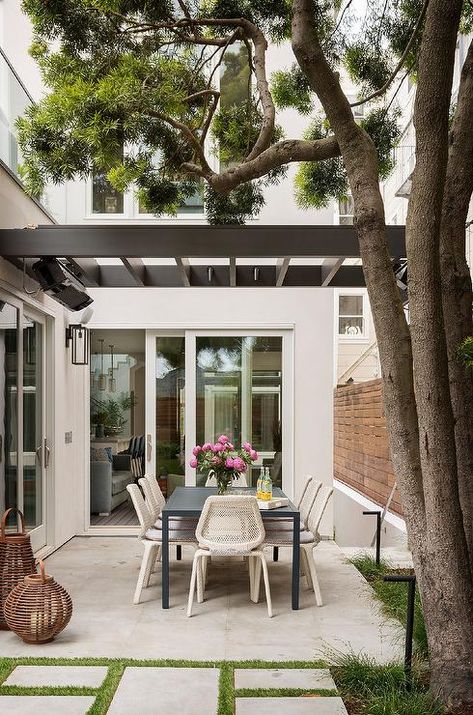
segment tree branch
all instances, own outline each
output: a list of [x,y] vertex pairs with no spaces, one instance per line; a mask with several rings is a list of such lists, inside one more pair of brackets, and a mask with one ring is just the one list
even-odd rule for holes
[[207,162],[203,148],[198,139],[190,129],[188,126],[163,113],[155,111],[147,110],[146,114],[165,122],[179,131],[193,149],[201,164],[202,171],[204,176],[209,177],[214,173]]
[[410,38],[398,63],[393,71],[381,88],[364,98],[351,104],[351,108],[356,107],[371,101],[382,95],[387,91],[401,69],[416,39],[422,25],[422,23],[430,0],[425,0],[422,9]]

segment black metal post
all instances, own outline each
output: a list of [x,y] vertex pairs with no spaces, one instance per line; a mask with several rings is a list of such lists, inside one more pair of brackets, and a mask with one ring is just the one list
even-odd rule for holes
[[176,558],[177,560],[181,560],[182,558],[182,547],[181,545],[177,545],[176,548]]
[[278,561],[279,553],[279,547],[275,547],[277,546],[273,547],[273,561],[276,562]]
[[392,575],[384,577],[384,581],[391,582],[408,582],[408,588],[407,614],[406,625],[405,658],[404,665],[406,685],[406,689],[410,691],[412,688],[412,663],[413,641],[414,615],[415,601],[416,575]]
[[363,515],[376,515],[377,519],[376,532],[376,564],[379,565],[380,563],[381,535],[381,517],[382,515],[381,511],[363,511]]

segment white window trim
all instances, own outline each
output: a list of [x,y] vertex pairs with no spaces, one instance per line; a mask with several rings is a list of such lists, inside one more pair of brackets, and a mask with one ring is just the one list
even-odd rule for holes
[[[337,292],[336,299],[336,308],[335,313],[336,319],[335,330],[338,340],[342,343],[355,343],[359,344],[368,343],[370,339],[370,333],[368,320],[369,306],[367,291],[358,289],[351,289],[341,289]],[[339,333],[339,320],[340,316],[339,312],[340,296],[361,296],[363,299],[362,315],[363,321],[363,331],[362,335],[348,335]]]

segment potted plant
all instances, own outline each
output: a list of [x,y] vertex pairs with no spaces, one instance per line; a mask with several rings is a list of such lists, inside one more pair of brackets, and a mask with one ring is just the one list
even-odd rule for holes
[[[116,399],[110,398],[103,400],[93,399],[94,412],[92,418],[95,422],[99,430],[96,429],[96,436],[113,436],[121,434],[127,421],[125,412],[131,409],[136,403],[134,396],[124,393]],[[103,427],[103,432],[101,435],[97,434],[98,430],[102,432]]]

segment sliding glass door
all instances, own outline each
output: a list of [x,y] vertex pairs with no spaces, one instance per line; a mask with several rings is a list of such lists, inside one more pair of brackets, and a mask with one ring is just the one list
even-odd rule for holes
[[213,442],[223,433],[236,445],[249,441],[258,453],[258,460],[248,476],[248,484],[255,484],[261,466],[269,467],[274,483],[292,491],[292,332],[288,330],[279,333],[266,331],[201,331],[189,330],[175,335],[147,331],[147,468],[159,478],[162,487],[169,495],[177,485],[202,483],[202,479],[188,464],[193,445]]
[[[10,507],[17,507],[24,512],[27,529],[30,533],[34,549],[38,549],[46,544],[45,514],[46,508],[46,470],[49,464],[49,448],[46,441],[45,388],[45,321],[41,315],[23,311],[22,304],[16,305],[0,300],[0,513]],[[8,526],[14,526],[13,518]]]

